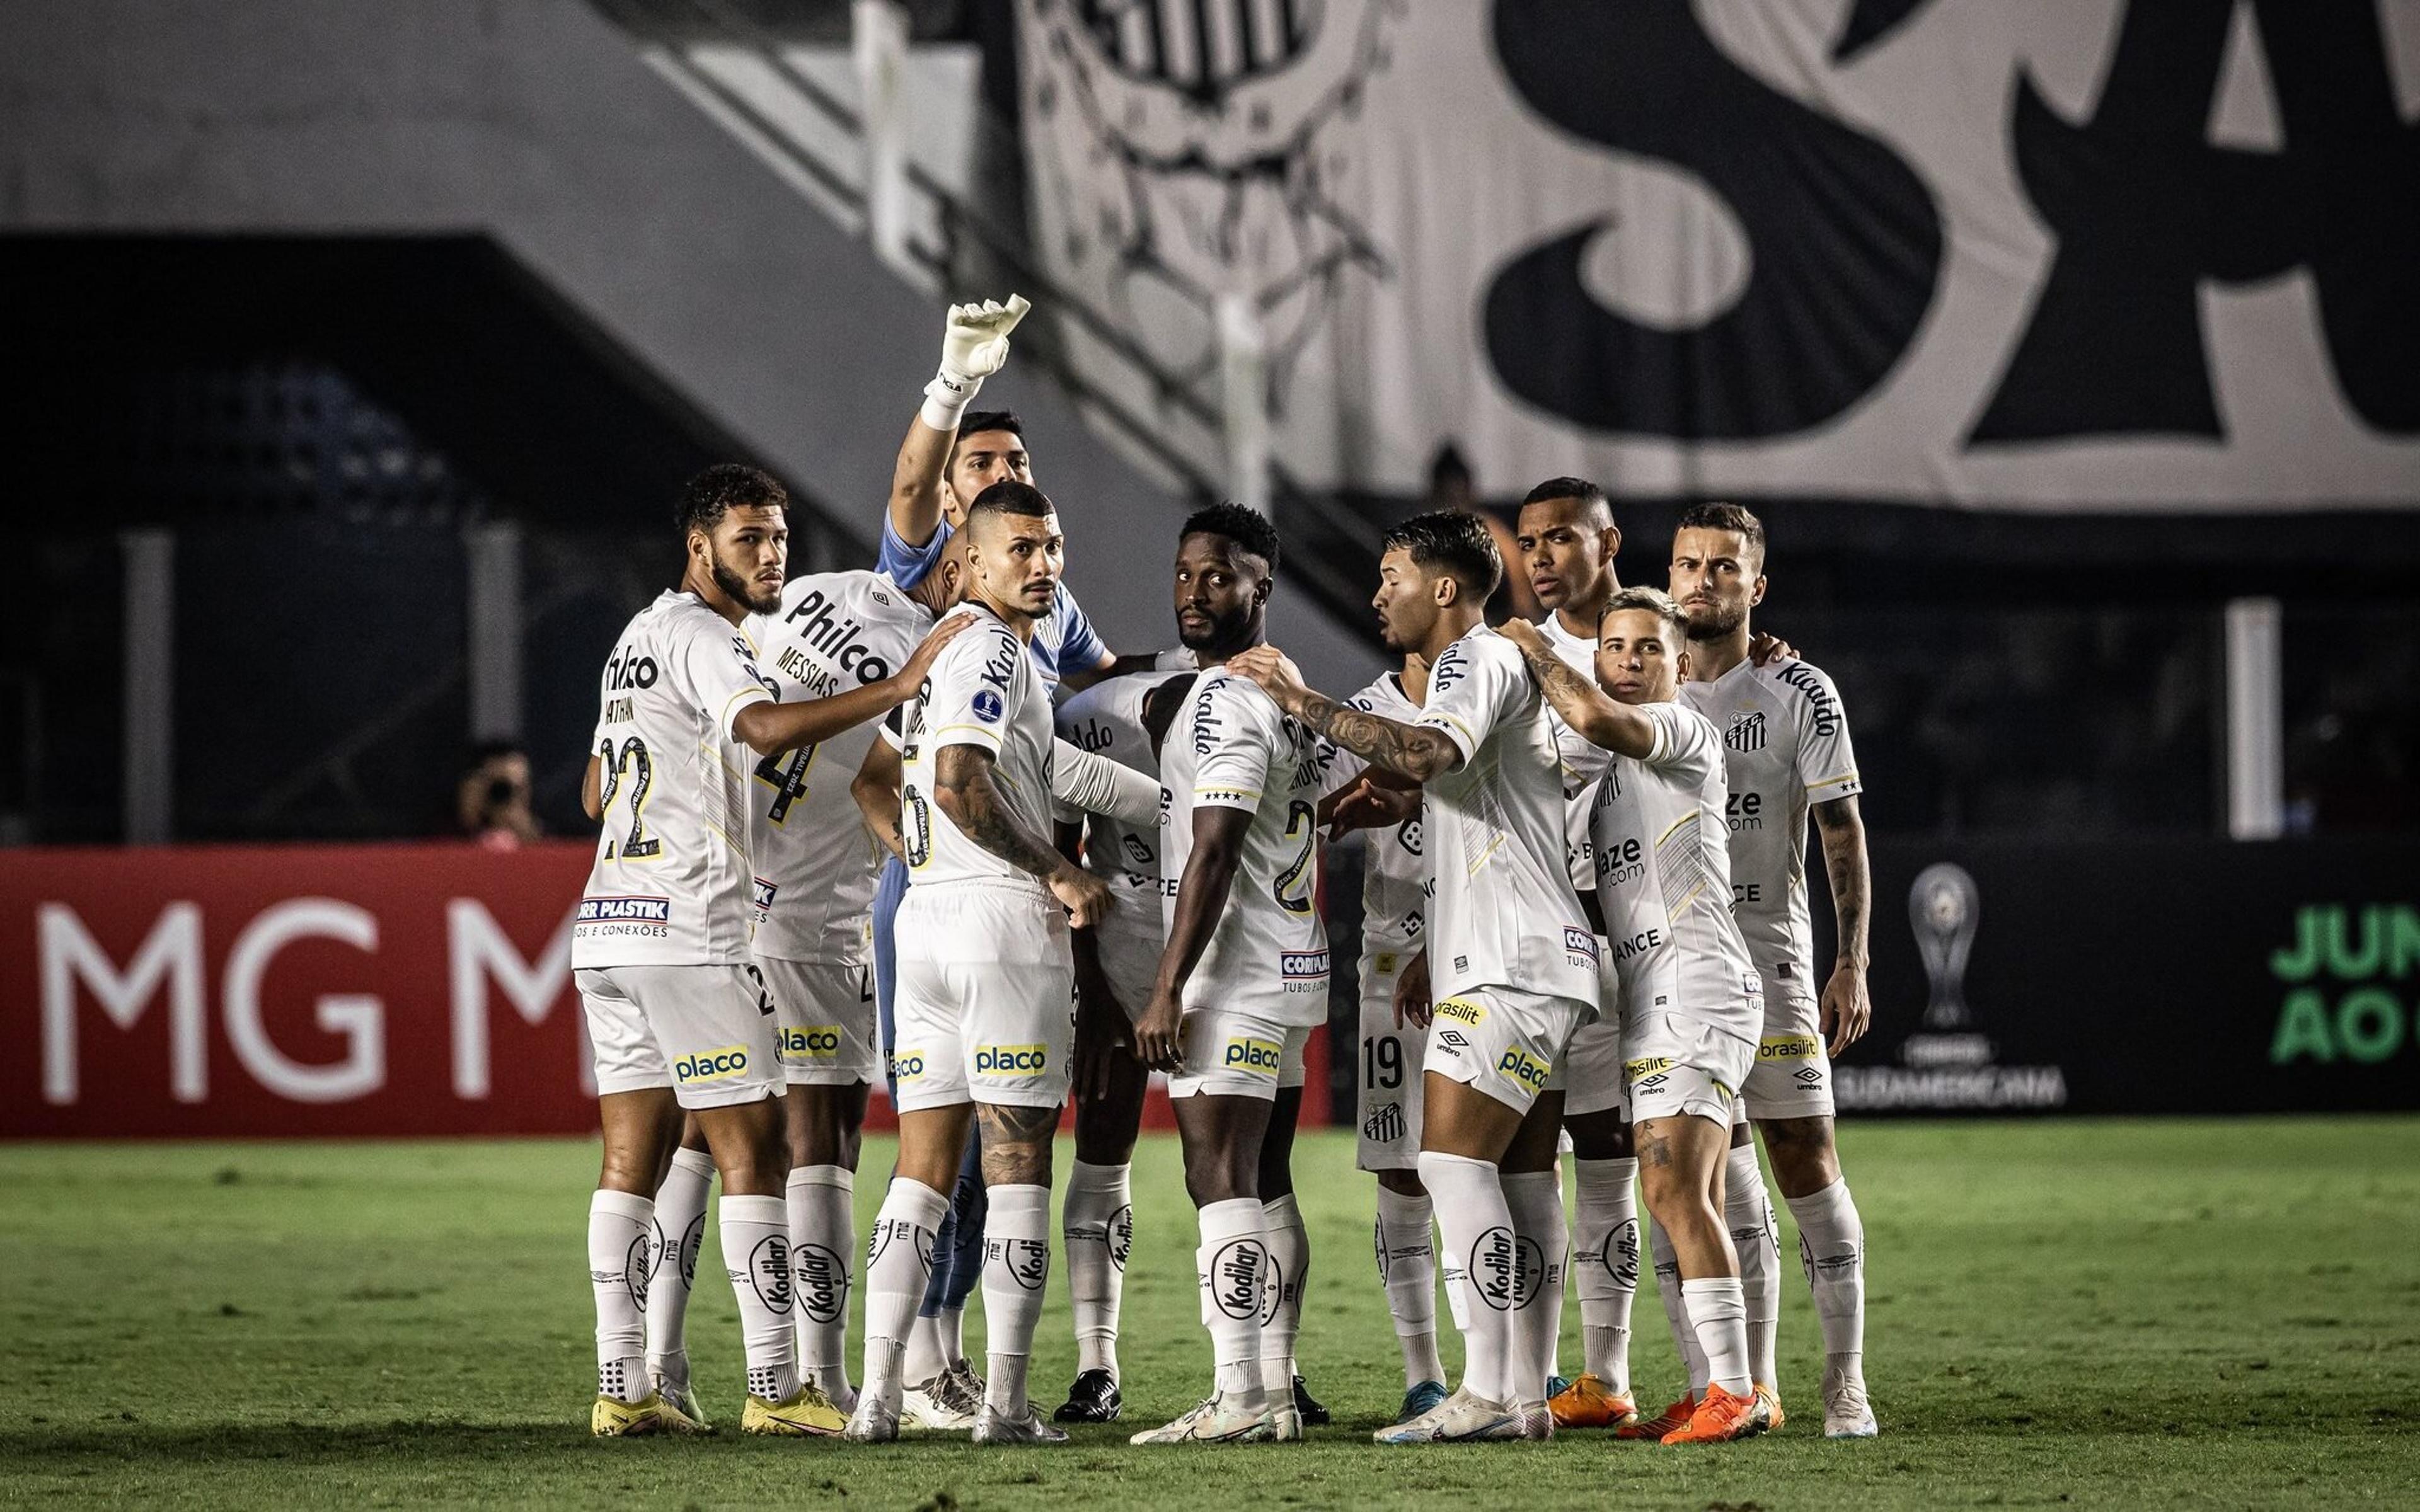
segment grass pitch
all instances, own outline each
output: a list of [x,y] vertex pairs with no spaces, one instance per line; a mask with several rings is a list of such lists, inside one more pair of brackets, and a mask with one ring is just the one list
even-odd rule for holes
[[[1869,1227],[1869,1378],[1885,1436],[1845,1445],[1820,1439],[1819,1342],[1803,1283],[1787,1263],[1782,1339],[1786,1430],[1744,1445],[1683,1452],[1572,1434],[1546,1445],[1381,1450],[1367,1441],[1400,1397],[1400,1366],[1369,1256],[1372,1189],[1341,1134],[1306,1138],[1297,1156],[1314,1257],[1302,1360],[1339,1422],[1302,1446],[1134,1450],[1124,1436],[1189,1406],[1208,1373],[1189,1264],[1194,1239],[1172,1138],[1145,1141],[1124,1339],[1129,1422],[1080,1432],[1065,1450],[978,1451],[960,1438],[878,1447],[739,1439],[736,1311],[709,1240],[690,1330],[703,1394],[727,1431],[710,1442],[594,1442],[584,1427],[594,1368],[582,1236],[594,1152],[576,1142],[0,1146],[0,1271],[16,1406],[0,1420],[0,1504],[299,1505],[497,1503],[642,1505],[810,1504],[856,1507],[1300,1506],[1799,1508],[2043,1504],[2071,1506],[2420,1504],[2420,1119],[2335,1119],[1849,1125],[1844,1156]],[[1643,1398],[1662,1399],[1678,1378],[1652,1289],[1640,1296],[1636,1363]],[[1061,1391],[1073,1372],[1062,1273],[1033,1369],[1037,1393]],[[877,1205],[889,1148],[869,1145],[860,1220]],[[1576,1305],[1566,1311],[1566,1365],[1578,1359]]]

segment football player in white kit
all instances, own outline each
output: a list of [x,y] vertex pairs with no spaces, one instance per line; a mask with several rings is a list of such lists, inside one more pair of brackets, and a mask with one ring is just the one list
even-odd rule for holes
[[1724,1222],[1722,1194],[1733,1102],[1753,1063],[1762,1009],[1761,983],[1731,915],[1720,738],[1704,717],[1671,701],[1686,670],[1686,628],[1679,608],[1658,590],[1629,588],[1611,596],[1602,620],[1596,683],[1581,677],[1531,625],[1512,625],[1505,631],[1567,726],[1615,754],[1597,785],[1591,833],[1599,897],[1619,977],[1624,1086],[1650,1209],[1676,1247],[1683,1296],[1708,1366],[1709,1381],[1688,1422],[1664,1435],[1666,1443],[1725,1442],[1759,1433],[1770,1425],[1770,1408],[1751,1383],[1740,1267]]
[[[1361,778],[1369,764],[1354,753],[1324,741],[1324,789],[1334,800],[1332,817],[1339,829],[1363,826],[1357,810],[1375,810],[1366,831],[1363,869],[1361,952],[1358,962],[1357,1166],[1377,1178],[1373,1250],[1404,1363],[1406,1391],[1394,1420],[1403,1424],[1436,1407],[1448,1395],[1436,1344],[1434,1206],[1418,1174],[1424,1070],[1425,991],[1415,991],[1417,1013],[1408,1015],[1397,997],[1420,949],[1433,883],[1424,852],[1423,816],[1416,789],[1392,804]],[[1402,723],[1416,721],[1428,686],[1428,663],[1410,652],[1399,671],[1383,674],[1351,699],[1351,707]]]
[[[882,1074],[868,941],[869,912],[882,851],[863,824],[849,786],[880,726],[871,719],[828,740],[756,763],[751,817],[757,919],[752,949],[776,1008],[779,1060],[788,1089],[785,1103],[790,1165],[786,1190],[801,1372],[845,1412],[855,1405],[844,1355],[855,1252],[853,1184],[870,1086]],[[907,594],[879,572],[855,570],[800,577],[785,585],[776,613],[751,617],[747,630],[788,696],[817,697],[883,679],[910,654],[946,607],[946,579],[935,574]]]
[[1482,522],[1468,515],[1432,513],[1409,519],[1388,532],[1375,604],[1388,642],[1430,659],[1427,701],[1417,721],[1393,720],[1310,691],[1290,661],[1269,646],[1241,654],[1232,668],[1261,682],[1287,713],[1375,766],[1423,785],[1424,840],[1435,885],[1427,952],[1436,1002],[1426,1048],[1419,1177],[1435,1205],[1450,1294],[1458,1290],[1467,1354],[1462,1385],[1435,1410],[1375,1435],[1384,1443],[1548,1437],[1553,1427],[1544,1395],[1561,1280],[1553,1271],[1566,1241],[1561,1197],[1552,1168],[1563,1099],[1558,1069],[1573,1031],[1596,1011],[1598,949],[1570,882],[1560,762],[1548,712],[1512,645],[1483,624],[1483,605],[1501,579],[1502,563]]
[[[1562,1386],[1548,1402],[1559,1427],[1627,1427],[1637,1416],[1628,1370],[1628,1343],[1640,1252],[1635,1192],[1637,1165],[1621,1105],[1620,1033],[1607,993],[1608,1011],[1575,1033],[1565,1061],[1565,1120],[1576,1167],[1572,1272],[1580,1304],[1584,1352],[1582,1373]],[[1621,538],[1602,488],[1584,478],[1559,477],[1541,483],[1523,499],[1514,536],[1533,591],[1548,612],[1537,625],[1544,639],[1575,671],[1593,678],[1597,621],[1619,582],[1614,564]],[[1557,719],[1558,743],[1566,770],[1572,855],[1584,904],[1593,898],[1594,877],[1589,830],[1593,784],[1612,757]]]
[[[1871,1015],[1867,978],[1869,878],[1858,797],[1862,787],[1839,696],[1827,675],[1801,659],[1757,664],[1750,651],[1749,612],[1764,596],[1765,533],[1757,517],[1733,503],[1696,505],[1682,517],[1672,549],[1670,589],[1688,617],[1692,668],[1680,697],[1722,730],[1730,787],[1729,830],[1735,915],[1767,991],[1759,1055],[1741,1101],[1762,1133],[1775,1175],[1800,1231],[1802,1257],[1823,1336],[1825,1434],[1835,1438],[1870,1437],[1877,1431],[1861,1374],[1864,1305],[1862,1222],[1838,1165],[1829,1057],[1863,1035]],[[1812,950],[1804,839],[1810,813],[1817,827],[1835,906],[1838,949],[1834,969],[1819,998],[1811,989]],[[1756,1330],[1759,1299],[1751,1292],[1752,1350],[1768,1383],[1774,1367],[1772,1327]],[[1765,1206],[1752,1148],[1732,1151],[1731,1185],[1753,1181],[1757,1206]],[[1771,1273],[1763,1318],[1778,1312],[1778,1275]]]
[[[1162,872],[1178,879],[1164,907],[1168,937],[1147,1004],[1134,1029],[1136,1059],[1166,1072],[1184,1148],[1187,1191],[1198,1210],[1197,1277],[1214,1352],[1214,1390],[1198,1407],[1163,1427],[1134,1435],[1136,1444],[1301,1439],[1293,1366],[1307,1248],[1286,1166],[1264,1148],[1274,1137],[1290,1148],[1309,1031],[1326,1019],[1328,945],[1314,898],[1321,759],[1315,735],[1227,663],[1262,643],[1280,547],[1276,530],[1260,513],[1228,502],[1196,512],[1181,529],[1173,579],[1180,636],[1202,668],[1162,747]],[[1286,1183],[1282,1193],[1262,1189],[1270,1175]]]
[[709,469],[686,486],[677,517],[687,557],[682,581],[629,622],[606,664],[582,805],[602,825],[595,862],[574,919],[572,954],[599,1095],[604,1161],[589,1220],[588,1253],[597,1319],[599,1379],[591,1428],[608,1437],[705,1428],[652,1387],[645,1367],[645,1309],[654,1202],[690,1109],[701,1124],[724,1187],[721,1237],[740,1314],[749,1371],[742,1431],[793,1436],[838,1432],[841,1414],[797,1373],[781,1111],[771,1102],[783,1092],[770,1007],[749,954],[751,878],[744,774],[754,762],[828,739],[894,706],[914,690],[957,627],[927,637],[897,671],[824,698],[785,703],[739,627],[747,614],[776,609],[786,563],[786,492],[760,471],[729,464]]
[[973,630],[939,657],[907,718],[900,825],[914,882],[901,906],[895,1057],[901,1126],[898,1165],[868,1245],[864,1386],[846,1432],[857,1441],[887,1441],[898,1435],[905,1342],[929,1279],[933,1245],[971,1119],[979,1124],[989,1204],[983,1280],[990,1371],[972,1435],[977,1443],[1062,1443],[1066,1434],[1042,1421],[1027,1398],[1026,1379],[1047,1273],[1051,1137],[1068,1089],[1073,1030],[1069,925],[1090,925],[1112,904],[1105,886],[1051,848],[1051,707],[1025,640],[1050,609],[1063,566],[1063,542],[1051,501],[1030,485],[1005,481],[987,487],[968,505],[965,570]]
[[[1145,821],[1132,824],[1113,815],[1060,816],[1059,847],[1105,881],[1119,903],[1100,924],[1070,934],[1077,986],[1075,1156],[1066,1183],[1062,1218],[1079,1371],[1054,1422],[1108,1422],[1123,1410],[1117,1350],[1124,1273],[1132,1235],[1131,1166],[1150,1074],[1130,1054],[1132,1019],[1147,1005],[1165,939],[1157,802]],[[1059,704],[1055,721],[1061,743],[1111,760],[1152,780],[1156,797],[1160,746],[1194,680],[1188,671],[1153,671],[1121,675],[1094,685]]]

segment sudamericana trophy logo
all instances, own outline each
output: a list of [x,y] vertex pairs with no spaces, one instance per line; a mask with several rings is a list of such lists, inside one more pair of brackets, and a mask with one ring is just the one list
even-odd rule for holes
[[1928,999],[1918,1031],[1900,1041],[1897,1065],[1835,1067],[1836,1099],[1842,1109],[1929,1111],[1992,1109],[2053,1109],[2066,1105],[2069,1088],[2058,1066],[2002,1066],[1995,1062],[1996,1046],[1979,1028],[1966,995],[1967,965],[1979,923],[1979,889],[1971,873],[1954,863],[1941,861],[1927,868],[1913,882],[1909,902],[1910,923],[1928,980]]

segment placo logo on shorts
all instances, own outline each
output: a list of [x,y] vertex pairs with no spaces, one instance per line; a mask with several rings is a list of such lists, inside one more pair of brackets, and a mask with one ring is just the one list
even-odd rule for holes
[[1759,1042],[1758,1058],[1760,1062],[1789,1060],[1808,1060],[1814,1058],[1819,1049],[1819,1041],[1815,1036],[1804,1034],[1764,1036]]
[[1551,1069],[1547,1063],[1537,1058],[1518,1044],[1506,1048],[1496,1068],[1498,1072],[1527,1088],[1533,1093],[1544,1089]]
[[583,897],[579,905],[576,921],[581,923],[624,921],[669,923],[671,915],[671,902],[665,897]]
[[1566,951],[1575,959],[1575,964],[1581,961],[1592,966],[1598,960],[1598,951],[1595,937],[1587,930],[1567,926],[1563,930],[1563,941]]
[[905,1081],[923,1077],[925,1071],[924,1058],[921,1053],[911,1052],[893,1056],[892,1064],[893,1079]]
[[977,690],[971,701],[972,710],[978,719],[987,723],[997,722],[1001,717],[1003,706],[1000,695],[988,688]]
[[1030,1075],[1042,1073],[1047,1064],[1047,1046],[1038,1043],[1022,1045],[994,1045],[978,1047],[974,1066],[975,1074],[1007,1075]]
[[1475,1028],[1487,1018],[1490,1010],[1483,1005],[1460,997],[1450,997],[1437,1004],[1434,1011],[1434,1017],[1458,1022]]
[[1330,973],[1329,951],[1324,949],[1315,951],[1289,951],[1281,953],[1281,971],[1288,992],[1299,992],[1314,990],[1326,981]]
[[1239,1037],[1228,1041],[1222,1056],[1222,1069],[1275,1077],[1280,1072],[1282,1057],[1282,1045],[1265,1040]]
[[803,1027],[783,1027],[778,1031],[780,1057],[785,1065],[814,1060],[829,1060],[836,1057],[842,1045],[842,1031],[838,1026],[812,1026]]
[[737,1043],[686,1056],[675,1061],[673,1069],[677,1082],[684,1086],[699,1085],[744,1075],[750,1070],[750,1057],[746,1047]]

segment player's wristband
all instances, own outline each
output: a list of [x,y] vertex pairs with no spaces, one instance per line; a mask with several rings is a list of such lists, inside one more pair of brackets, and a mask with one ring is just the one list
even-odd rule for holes
[[980,378],[965,378],[953,374],[944,366],[924,388],[925,399],[920,412],[924,424],[936,431],[950,432],[957,428],[962,414],[981,389],[983,381]]

